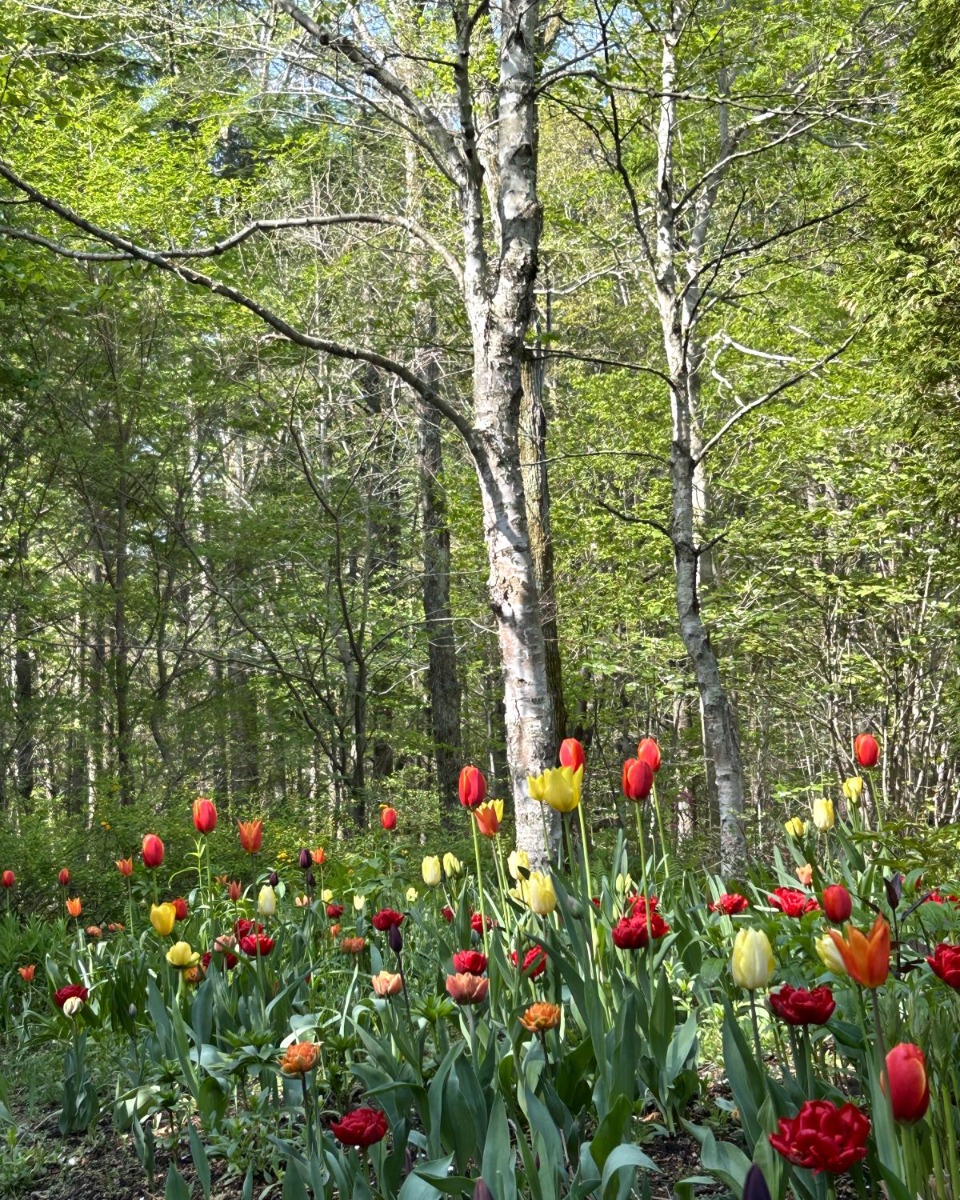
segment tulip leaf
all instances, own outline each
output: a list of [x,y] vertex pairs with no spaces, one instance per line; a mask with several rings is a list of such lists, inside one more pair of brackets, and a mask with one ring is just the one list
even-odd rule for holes
[[164,1200],[191,1200],[191,1189],[184,1178],[173,1163],[171,1163],[166,1178],[164,1192]]
[[283,1186],[281,1194],[281,1200],[309,1200],[307,1189],[300,1175],[296,1162],[289,1160],[284,1172]]
[[651,1159],[635,1145],[620,1145],[609,1154],[602,1172],[601,1193],[605,1198],[610,1183],[618,1176],[625,1173],[625,1177],[619,1181],[618,1196],[625,1196],[630,1191],[637,1168],[659,1173],[659,1170]]
[[510,1131],[503,1099],[499,1094],[494,1100],[483,1144],[483,1152],[481,1174],[485,1180],[498,1183],[494,1193],[501,1200],[516,1200],[515,1154],[512,1149]]
[[448,1178],[453,1161],[452,1153],[443,1158],[418,1165],[405,1179],[398,1193],[398,1200],[438,1200],[443,1193],[430,1179],[434,1177],[444,1179]]
[[692,1122],[684,1121],[683,1125],[699,1144],[702,1168],[738,1193],[741,1192],[751,1163],[750,1159],[736,1146],[726,1142],[717,1142],[711,1130],[706,1126],[696,1126]]

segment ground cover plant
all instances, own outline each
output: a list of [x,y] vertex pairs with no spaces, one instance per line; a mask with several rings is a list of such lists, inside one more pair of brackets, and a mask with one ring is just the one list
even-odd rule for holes
[[[623,767],[623,793],[636,818],[607,854],[592,848],[582,796],[585,755],[575,738],[560,746],[560,765],[529,781],[531,793],[563,831],[559,861],[535,866],[510,843],[508,814],[475,766],[460,773],[461,832],[469,835],[459,856],[438,842],[415,862],[403,812],[384,804],[376,843],[365,858],[306,842],[295,855],[271,847],[269,823],[256,819],[225,823],[209,797],[192,804],[192,849],[175,863],[157,834],[145,832],[137,852],[101,866],[123,881],[126,901],[95,925],[66,862],[50,881],[63,914],[46,922],[19,911],[15,866],[4,867],[2,1018],[6,1058],[41,1061],[61,1079],[50,1095],[63,1138],[92,1137],[106,1124],[128,1135],[145,1183],[170,1198],[209,1195],[384,1198],[696,1196],[890,1197],[941,1200],[959,1194],[957,1037],[960,1032],[958,905],[949,883],[898,857],[898,830],[885,827],[874,738],[864,734],[854,750],[863,772],[788,821],[769,870],[734,881],[680,867],[670,851],[656,787],[660,748],[649,738]],[[11,1190],[28,1191],[43,1164],[5,1091],[0,1116],[8,1131],[3,1169]],[[684,1177],[659,1178],[657,1144],[679,1132],[695,1140],[699,1159]],[[243,866],[234,877],[220,873],[217,857],[239,847]]]

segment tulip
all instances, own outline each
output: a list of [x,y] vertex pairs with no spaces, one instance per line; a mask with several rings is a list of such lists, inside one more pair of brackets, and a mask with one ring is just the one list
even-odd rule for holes
[[844,796],[849,804],[856,806],[860,804],[862,798],[863,786],[863,779],[857,775],[846,779],[843,784],[842,788]]
[[386,806],[381,809],[381,824],[383,829],[387,831],[391,831],[396,828],[397,820],[397,813],[395,809],[389,806]]
[[530,862],[528,854],[525,850],[514,849],[508,857],[508,867],[511,877],[518,880],[529,875],[530,867]]
[[96,925],[88,925],[84,932],[87,937],[92,940],[96,940],[102,938],[102,928]]
[[797,867],[795,872],[799,882],[806,887],[811,885],[813,878],[813,867],[809,862],[800,867]]
[[258,819],[245,822],[238,822],[238,830],[241,847],[246,853],[251,854],[259,852],[262,844],[263,828],[263,821]]
[[879,755],[879,747],[875,738],[870,733],[861,733],[854,740],[854,754],[860,766],[868,769],[874,767],[877,763]]
[[742,1200],[773,1200],[760,1167],[753,1163],[748,1170],[742,1194]]
[[560,745],[558,757],[561,766],[576,770],[585,765],[585,754],[583,746],[577,738],[567,738]]
[[641,762],[645,762],[650,768],[653,773],[658,773],[661,763],[661,754],[658,744],[655,739],[647,737],[641,740],[638,746],[636,758]]
[[179,941],[170,947],[166,955],[166,959],[170,965],[178,970],[186,970],[196,966],[200,959],[200,955],[193,951],[189,943],[185,941]]
[[366,938],[357,936],[355,937],[346,937],[341,940],[340,945],[340,949],[344,952],[349,954],[358,955],[362,952],[366,944]]
[[624,762],[622,770],[622,791],[626,798],[632,801],[638,802],[647,798],[652,790],[654,778],[653,770],[648,762],[632,757]]
[[62,868],[58,874],[58,881],[60,885],[65,888],[69,886],[70,880],[70,871],[66,868]]
[[536,946],[526,952],[521,966],[517,950],[511,951],[511,961],[514,966],[519,968],[521,973],[524,977],[532,979],[540,975],[545,971],[547,964],[546,954],[542,947]]
[[241,882],[233,879],[228,885],[228,899],[233,902],[237,902],[241,899],[243,892],[243,888]]
[[321,892],[321,899],[326,905],[332,902],[334,898],[334,893],[332,889],[326,888]]
[[489,987],[489,979],[468,973],[459,973],[446,976],[446,990],[453,1000],[460,1005],[470,1005],[482,1003],[487,995]]
[[176,914],[176,920],[185,920],[188,914],[188,905],[186,899],[179,897],[172,901]]
[[404,915],[398,911],[388,908],[383,908],[372,919],[372,923],[375,929],[380,932],[386,932],[395,926],[399,926],[404,921]]
[[326,914],[329,919],[333,920],[337,920],[343,915],[344,909],[343,905],[331,903],[326,906]]
[[33,980],[36,969],[36,964],[31,964],[23,967],[19,967],[18,971],[24,981],[29,983]]
[[217,823],[217,811],[213,801],[205,797],[199,797],[194,800],[192,813],[194,826],[200,834],[205,835],[213,832]]
[[133,857],[126,859],[115,860],[115,864],[122,877],[129,878],[133,872]]
[[743,896],[738,893],[724,893],[708,905],[709,912],[722,912],[729,916],[733,916],[743,912],[749,907],[749,901]]
[[311,851],[311,858],[314,866],[323,866],[326,862],[326,857],[325,850],[321,847],[317,847]]
[[305,893],[299,896],[295,896],[294,901],[295,906],[299,908],[307,908],[310,904],[310,899]]
[[150,923],[160,936],[167,936],[172,932],[176,919],[176,909],[172,903],[167,902],[158,906],[152,904],[150,911]]
[[239,940],[239,946],[242,952],[250,957],[267,957],[275,946],[275,941],[261,933],[247,935]]
[[88,990],[83,986],[79,984],[69,984],[60,989],[55,992],[53,999],[56,1006],[62,1009],[69,1000],[75,998],[79,999],[84,1003],[88,997]]
[[463,870],[463,863],[451,852],[445,852],[442,862],[444,874],[449,878],[453,878],[462,874]]
[[503,819],[504,806],[503,801],[499,799],[491,802],[485,802],[475,809],[475,816],[478,830],[483,836],[494,837],[498,832]]
[[825,934],[815,942],[815,950],[823,965],[829,970],[837,974],[847,974],[844,961],[829,934]]
[[429,887],[434,887],[439,886],[442,881],[442,870],[439,856],[426,856],[422,861],[421,872],[424,883]]
[[344,1145],[353,1146],[363,1150],[380,1141],[386,1136],[389,1128],[386,1117],[381,1111],[365,1107],[356,1109],[345,1115],[341,1121],[332,1123],[330,1128],[336,1138]]
[[63,1005],[63,1012],[65,1016],[71,1019],[79,1013],[84,1003],[83,999],[78,996],[74,996],[67,999]]
[[[635,950],[647,947],[651,940],[658,940],[666,935],[670,928],[656,909],[656,897],[651,897],[649,903],[641,897],[641,903],[634,907],[631,914],[620,919],[611,932],[613,942],[619,949]],[[646,917],[649,908],[649,923]]]
[[563,813],[573,812],[580,803],[583,772],[583,765],[575,770],[569,767],[552,768],[544,771],[537,777],[528,777],[527,782],[531,798],[541,803],[545,803],[554,810]]
[[82,909],[82,904],[79,896],[65,901],[65,907],[70,917],[77,918],[81,915]]
[[383,970],[371,978],[374,993],[381,998],[387,998],[397,995],[402,991],[403,983],[402,976],[398,973],[393,973]]
[[258,896],[258,909],[261,915],[268,917],[275,915],[277,908],[277,897],[273,888],[269,885],[264,885],[261,889]]
[[405,898],[408,904],[413,904],[418,898],[418,892],[412,885],[406,889]]
[[809,990],[784,984],[776,991],[770,993],[769,999],[770,1007],[777,1016],[788,1024],[799,1026],[825,1023],[834,1012],[836,1005],[831,989],[825,985]]
[[806,832],[806,826],[802,819],[798,817],[793,817],[785,823],[784,827],[788,836],[798,839],[802,838]]
[[547,915],[553,912],[557,904],[557,898],[551,878],[548,874],[538,871],[533,871],[526,882],[527,888],[527,902],[531,910],[539,915]]
[[305,871],[309,870],[312,865],[312,858],[310,850],[306,848],[301,848],[299,855],[299,865],[301,869]]
[[365,896],[358,894],[354,894],[352,900],[354,910],[359,913],[364,910],[366,902]]
[[866,988],[876,988],[884,983],[889,973],[890,945],[890,927],[885,918],[878,914],[868,936],[851,925],[847,925],[847,937],[846,941],[837,931],[830,930],[829,935],[832,939],[850,977]]
[[926,960],[936,975],[948,985],[956,990],[960,990],[960,947],[945,943],[941,943],[936,946],[932,957],[928,956]]
[[852,901],[849,891],[842,885],[836,884],[825,887],[822,897],[822,907],[828,919],[837,924],[841,924],[849,920],[852,912]]
[[279,876],[276,870],[272,870],[267,877],[267,881],[270,886],[276,888],[279,884]]
[[475,950],[470,949],[456,952],[453,956],[453,966],[455,974],[466,974],[481,975],[486,971],[488,964],[487,956]]
[[842,1173],[866,1157],[870,1123],[869,1118],[858,1108],[849,1102],[839,1106],[828,1100],[807,1100],[803,1104],[795,1118],[781,1117],[778,1122],[778,1132],[769,1135],[770,1144],[790,1162],[818,1173],[825,1171],[834,1174]]
[[486,781],[482,773],[477,767],[469,765],[463,767],[460,773],[458,787],[460,803],[463,807],[475,808],[484,801],[487,789]]
[[158,868],[162,863],[164,858],[164,844],[156,834],[149,834],[144,837],[142,844],[142,855],[145,866],[150,869]]
[[819,903],[815,898],[798,889],[779,887],[767,896],[770,904],[792,918],[799,918],[808,912],[819,909]]
[[560,1023],[562,1012],[560,1005],[543,1002],[531,1004],[518,1019],[519,1023],[530,1033],[543,1033],[557,1027]]
[[766,934],[761,930],[742,928],[737,934],[734,945],[732,960],[732,972],[735,983],[739,986],[751,991],[766,986],[771,979],[775,966],[775,961],[772,949]]
[[886,1057],[886,1072],[881,1081],[884,1092],[889,1094],[894,1119],[903,1123],[914,1123],[924,1116],[929,1106],[930,1096],[929,1082],[924,1054],[918,1046],[910,1043],[902,1043],[893,1047]]
[[817,797],[812,804],[813,823],[818,831],[824,833],[833,828],[835,823],[835,814],[833,801],[823,797]]
[[5,869],[0,876],[0,882],[4,888],[8,889],[14,886],[16,879],[14,872],[9,869]]
[[316,1044],[309,1042],[300,1042],[289,1044],[280,1060],[280,1064],[282,1072],[289,1075],[305,1075],[315,1068],[318,1060],[320,1047]]

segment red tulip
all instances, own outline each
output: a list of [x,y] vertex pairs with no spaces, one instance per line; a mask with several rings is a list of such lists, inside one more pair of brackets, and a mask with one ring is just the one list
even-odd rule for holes
[[842,1173],[866,1157],[870,1123],[869,1119],[859,1108],[848,1102],[839,1107],[829,1100],[805,1101],[796,1117],[779,1119],[777,1133],[768,1135],[771,1145],[790,1162],[818,1173],[826,1171],[832,1174]]
[[870,733],[861,733],[854,739],[854,752],[859,765],[865,768],[872,768],[877,764],[879,753],[879,747],[875,738]]
[[263,820],[255,820],[244,822],[237,822],[239,837],[242,848],[246,853],[251,854],[259,852],[262,844],[263,826]]
[[240,939],[239,946],[244,953],[251,957],[265,957],[271,952],[275,944],[275,940],[259,933],[255,935],[248,935]]
[[70,871],[66,868],[62,868],[58,874],[58,881],[61,887],[68,887],[70,882]]
[[791,888],[779,887],[767,897],[772,906],[781,910],[789,917],[798,918],[811,911],[818,910],[820,906],[815,898],[800,890]]
[[217,822],[217,811],[213,802],[205,797],[197,797],[193,804],[193,822],[198,832],[204,835],[211,833],[215,829]]
[[142,844],[142,855],[145,867],[153,869],[160,866],[164,858],[164,844],[156,834],[149,834],[144,837]]
[[186,899],[179,897],[172,901],[176,914],[176,920],[185,920],[188,914],[188,905]]
[[326,906],[326,913],[327,917],[333,920],[336,920],[342,916],[344,911],[343,905],[331,903]]
[[448,923],[452,923],[455,916],[453,909],[448,905],[441,910],[441,914],[444,920]]
[[616,947],[633,950],[647,947],[650,941],[664,937],[670,928],[655,908],[651,897],[649,927],[647,919],[647,906],[645,902],[635,906],[631,915],[623,917],[612,930],[612,938]]
[[841,924],[849,920],[852,912],[852,900],[849,892],[844,886],[839,884],[829,886],[824,889],[822,897],[823,910],[828,919],[837,924]]
[[471,915],[471,927],[474,932],[481,936],[484,926],[484,920],[487,930],[494,928],[494,921],[489,917],[484,918],[480,912],[473,912]]
[[[525,954],[520,973],[527,978],[535,978],[545,971],[547,963],[546,953],[541,946],[535,946]],[[514,966],[519,966],[519,956],[517,951],[511,951],[511,961]]]
[[585,754],[583,746],[577,738],[567,738],[561,744],[559,750],[559,762],[562,767],[570,767],[575,771],[585,764]]
[[77,984],[70,984],[56,991],[53,998],[56,1005],[62,1009],[67,1000],[73,998],[77,998],[84,1002],[88,999],[88,991],[84,986]]
[[0,876],[0,882],[4,888],[10,888],[14,886],[16,877],[13,871],[9,869],[2,871],[2,876]]
[[487,968],[488,960],[484,954],[474,950],[457,951],[453,956],[453,964],[454,972],[461,974],[482,975]]
[[23,980],[28,983],[32,981],[34,977],[36,969],[36,964],[30,964],[30,965],[19,967],[18,970]]
[[659,771],[661,763],[661,754],[658,744],[654,738],[645,738],[640,741],[637,752],[637,759],[642,762],[646,762],[654,773]]
[[625,796],[631,801],[642,801],[650,794],[653,784],[653,770],[648,762],[633,758],[624,762],[622,773],[622,789]]
[[394,926],[398,926],[404,921],[404,915],[396,910],[386,908],[379,911],[372,919],[372,923],[375,929],[381,932],[385,932]]
[[736,915],[745,911],[749,906],[749,901],[743,896],[737,893],[727,893],[718,897],[716,901],[711,902],[708,906],[710,912],[722,912],[729,916]]
[[392,807],[388,806],[381,809],[381,824],[384,830],[391,831],[396,828],[397,820],[397,811]]
[[885,1093],[889,1092],[893,1116],[899,1122],[912,1123],[921,1119],[929,1108],[930,1094],[929,1083],[924,1054],[918,1046],[908,1043],[902,1043],[893,1047],[886,1057],[886,1072],[881,1081]]
[[477,767],[468,765],[462,768],[459,778],[459,796],[461,805],[470,808],[474,808],[481,804],[485,798],[487,789],[486,781],[482,773]]
[[380,1141],[386,1136],[389,1126],[385,1115],[382,1111],[364,1106],[346,1114],[341,1121],[332,1123],[330,1127],[335,1137],[344,1145],[365,1149]]
[[936,946],[932,957],[928,956],[926,960],[936,975],[951,987],[960,991],[960,946],[955,946],[948,943],[942,943]]
[[836,1005],[831,988],[825,985],[809,990],[785,984],[776,991],[770,993],[769,1000],[772,1011],[785,1022],[792,1025],[801,1025],[824,1024],[834,1012]]

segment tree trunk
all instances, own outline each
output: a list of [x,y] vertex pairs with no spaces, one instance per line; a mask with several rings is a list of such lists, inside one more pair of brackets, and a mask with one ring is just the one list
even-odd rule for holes
[[[35,787],[35,760],[34,667],[29,647],[27,615],[24,609],[26,589],[23,589],[17,601],[15,619],[15,685],[17,728],[17,787],[26,813],[30,811],[31,798]],[[21,580],[25,582],[26,562],[29,548],[26,534],[21,534],[18,547],[18,562]]]

